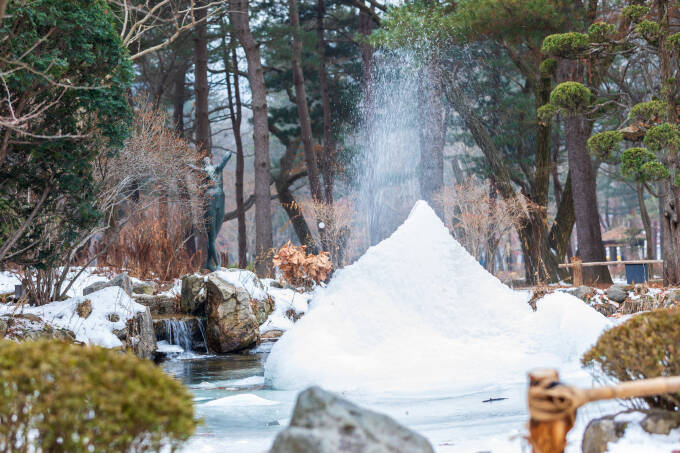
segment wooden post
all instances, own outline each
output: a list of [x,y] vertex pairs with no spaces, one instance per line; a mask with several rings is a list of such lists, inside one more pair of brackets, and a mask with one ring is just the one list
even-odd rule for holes
[[[531,398],[537,393],[540,395],[542,391],[555,383],[559,382],[559,378],[558,371],[547,369],[545,370],[537,370],[529,373],[529,409],[531,416],[529,423],[529,440],[531,444],[533,453],[564,453],[567,443],[566,438],[569,431],[573,427],[576,415],[576,410],[570,411],[563,415],[556,418],[535,416],[534,414],[533,405],[543,406],[547,402],[539,400],[537,403],[536,398]],[[576,266],[574,270],[576,273]]]
[[583,272],[582,259],[579,257],[571,257],[571,263],[573,264],[572,271],[572,276],[573,276],[572,280],[573,286],[581,286],[583,283]]

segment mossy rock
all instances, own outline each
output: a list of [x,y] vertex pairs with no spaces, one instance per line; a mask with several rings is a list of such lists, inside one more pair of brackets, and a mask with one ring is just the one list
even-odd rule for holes
[[[583,365],[591,368],[596,376],[600,371],[610,378],[621,382],[655,377],[680,375],[680,309],[663,309],[636,315],[627,321],[604,332],[593,347],[582,358]],[[675,411],[680,405],[680,392],[644,398],[650,407]]]
[[29,445],[36,451],[47,451],[55,453],[113,452],[154,452],[166,448],[173,451],[194,432],[196,424],[191,394],[182,384],[167,375],[152,363],[140,360],[133,355],[93,346],[83,346],[54,341],[41,340],[36,342],[18,343],[0,340],[0,445]]

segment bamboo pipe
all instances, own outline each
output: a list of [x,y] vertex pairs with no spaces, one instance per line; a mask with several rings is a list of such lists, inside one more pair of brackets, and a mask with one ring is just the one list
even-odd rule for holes
[[568,386],[559,382],[559,374],[554,370],[537,370],[529,374],[530,383],[528,392],[530,440],[534,453],[563,453],[566,446],[566,437],[569,431],[573,426],[578,408],[590,402],[611,399],[618,399],[649,396],[676,392],[680,392],[680,376],[668,377],[661,377],[627,382],[612,386],[584,389]]

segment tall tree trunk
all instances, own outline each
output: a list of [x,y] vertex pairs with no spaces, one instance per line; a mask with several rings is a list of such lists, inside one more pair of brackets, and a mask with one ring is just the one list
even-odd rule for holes
[[[194,78],[195,106],[195,140],[196,148],[210,158],[212,157],[211,140],[211,133],[209,113],[209,92],[208,69],[208,49],[207,26],[206,20],[202,20],[207,16],[207,12],[205,8],[199,8],[196,12],[196,19],[202,21],[195,27],[194,40]],[[197,248],[207,255],[208,238],[205,229],[201,228],[199,233],[194,233],[197,244]],[[204,1],[197,2],[197,6],[204,6]]]
[[[572,191],[574,195],[574,209],[576,224],[578,247],[583,262],[591,262],[606,261],[606,256],[602,241],[596,191],[596,180],[590,156],[587,151],[586,144],[591,132],[592,126],[583,115],[564,118],[566,142],[571,177]],[[612,282],[608,268],[604,266],[584,267],[583,272],[583,280],[586,285],[595,283],[606,284]]]
[[328,83],[328,76],[326,66],[326,60],[324,30],[325,4],[323,0],[317,0],[317,14],[316,23],[317,45],[317,51],[319,55],[319,81],[321,93],[323,114],[323,149],[321,163],[321,171],[324,181],[324,191],[326,203],[332,206],[333,202],[334,175],[335,163],[335,142],[332,132],[332,127],[331,108]]
[[288,0],[289,6],[289,17],[290,21],[292,38],[291,63],[299,121],[301,128],[301,137],[303,145],[311,194],[313,199],[317,202],[322,202],[323,199],[319,177],[318,165],[314,148],[309,110],[306,97],[306,91],[304,83],[304,77],[301,65],[302,63],[302,44],[300,34],[299,16],[297,6],[297,0]]
[[271,277],[273,273],[271,250],[273,246],[270,191],[270,170],[268,112],[266,96],[266,90],[259,46],[254,39],[250,29],[249,20],[249,0],[230,0],[229,5],[231,22],[245,53],[248,65],[248,78],[252,96],[253,129],[255,181],[256,225],[256,269],[259,277]]
[[654,259],[654,245],[651,221],[645,204],[644,193],[644,188],[643,184],[639,183],[637,185],[637,195],[640,211],[641,219],[645,233],[646,241],[646,259]]
[[[231,46],[231,53],[226,45],[224,23],[222,23],[223,29],[222,43],[224,67],[228,69],[225,74],[227,85],[229,109],[236,150],[235,193],[237,216],[238,246],[238,266],[243,269],[247,268],[247,247],[246,222],[244,200],[244,153],[241,135],[242,110],[240,94],[239,75],[239,70],[236,49],[234,45],[235,39],[233,32],[230,36]],[[232,87],[232,75],[233,77],[233,90]]]
[[[195,63],[194,68],[195,81],[194,86],[196,102],[195,123],[195,138],[197,148],[210,157],[212,156],[209,111],[209,92],[208,69],[208,50],[207,27],[206,21],[200,19],[205,19],[207,12],[205,8],[198,8],[195,13],[196,19],[202,21],[195,27],[194,46]],[[204,1],[197,2],[197,6],[204,6]]]
[[188,68],[186,64],[182,63],[177,69],[173,77],[173,91],[172,95],[173,105],[173,123],[175,127],[175,130],[180,137],[184,137],[184,104],[186,99],[185,92],[185,87],[186,73]]
[[422,94],[419,98],[419,115],[420,123],[419,128],[420,158],[418,172],[421,197],[433,206],[438,212],[435,196],[440,190],[443,185],[443,152],[445,137],[445,129],[443,120],[442,83],[441,67],[439,55],[432,55],[426,65],[419,78],[420,92]]

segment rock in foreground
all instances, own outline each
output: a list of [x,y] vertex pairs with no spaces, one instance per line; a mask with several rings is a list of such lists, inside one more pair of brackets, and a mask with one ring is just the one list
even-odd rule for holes
[[[644,445],[669,444],[668,451],[672,450],[671,445],[677,445],[680,440],[680,434],[677,430],[680,426],[680,413],[661,410],[648,410],[644,411],[628,411],[592,420],[586,428],[582,442],[582,453],[604,453],[610,450],[610,444],[617,443],[623,443],[629,447],[638,446],[642,448],[637,451],[644,451]],[[633,448],[625,451],[635,451]]]
[[374,453],[391,453],[398,452],[421,453],[434,453],[433,449],[429,442],[422,436],[401,425],[388,416],[364,409],[317,387],[312,387],[299,394],[290,426],[278,434],[269,453],[345,453],[349,452]]

